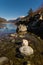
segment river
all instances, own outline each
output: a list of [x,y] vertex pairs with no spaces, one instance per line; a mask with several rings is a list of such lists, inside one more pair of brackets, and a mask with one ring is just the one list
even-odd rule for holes
[[4,23],[0,24],[1,25],[4,27],[0,28],[0,35],[10,34],[11,33],[15,33],[16,32],[16,28],[18,28],[12,23]]

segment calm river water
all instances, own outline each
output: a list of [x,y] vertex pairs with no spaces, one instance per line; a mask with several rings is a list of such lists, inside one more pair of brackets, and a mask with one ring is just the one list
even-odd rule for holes
[[0,24],[1,25],[4,27],[0,28],[0,35],[10,34],[11,33],[15,33],[16,32],[16,28],[18,28],[12,23],[4,23],[6,24],[2,23],[4,24]]

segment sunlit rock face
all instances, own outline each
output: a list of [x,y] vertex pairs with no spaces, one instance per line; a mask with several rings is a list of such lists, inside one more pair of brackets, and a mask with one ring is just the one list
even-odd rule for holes
[[20,32],[24,32],[27,31],[27,27],[24,25],[20,24],[18,27],[18,31]]
[[43,19],[42,16],[42,14],[39,19],[42,20]]
[[9,65],[9,61],[7,57],[0,57],[0,65]]
[[28,40],[24,39],[23,40],[22,46],[28,46]]
[[23,47],[19,47],[21,48],[19,49],[21,53],[22,54],[28,56],[32,55],[34,53],[33,48],[32,48],[29,46],[21,46]]

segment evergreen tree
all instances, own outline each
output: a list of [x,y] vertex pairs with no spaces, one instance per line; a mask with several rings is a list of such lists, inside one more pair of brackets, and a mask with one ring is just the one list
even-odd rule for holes
[[31,7],[29,11],[28,10],[28,15],[31,16],[33,15],[33,11]]

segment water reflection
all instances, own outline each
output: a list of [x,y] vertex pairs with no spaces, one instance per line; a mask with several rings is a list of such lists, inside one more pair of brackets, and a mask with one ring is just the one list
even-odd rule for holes
[[12,33],[16,32],[16,28],[18,28],[12,23],[3,23],[1,24],[0,25],[0,34],[8,33]]

